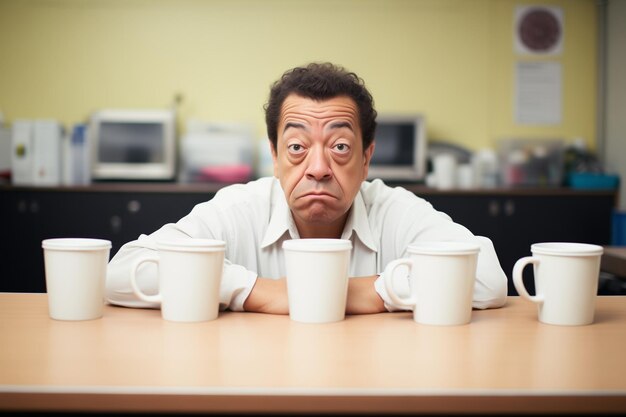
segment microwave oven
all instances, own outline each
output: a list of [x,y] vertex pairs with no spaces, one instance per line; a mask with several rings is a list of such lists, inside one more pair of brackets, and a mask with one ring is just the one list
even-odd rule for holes
[[175,179],[177,152],[175,133],[175,114],[173,110],[150,109],[105,109],[93,113],[90,119],[88,133],[92,157],[92,165],[91,172],[93,180],[159,180],[167,181]]
[[375,136],[375,149],[369,167],[368,179],[379,178],[385,180],[412,181],[418,182],[425,180],[427,156],[426,120],[424,114],[400,115],[378,115]]

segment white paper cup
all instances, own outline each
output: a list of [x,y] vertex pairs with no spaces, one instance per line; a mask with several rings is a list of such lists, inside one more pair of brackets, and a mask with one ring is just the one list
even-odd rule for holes
[[[155,254],[143,257],[137,260],[131,268],[131,285],[136,295],[144,301],[160,303],[162,316],[164,320],[180,322],[197,322],[215,320],[219,315],[219,297],[225,254],[226,243],[220,240],[204,239],[189,239],[162,240],[156,244],[157,250]],[[140,265],[147,262],[158,264],[159,293],[155,295],[145,295],[137,285],[136,272]]]
[[[480,250],[479,245],[467,242],[441,241],[434,242],[419,242],[411,244],[407,249],[408,257],[390,262],[385,269],[384,276],[385,287],[390,297],[396,304],[412,309],[415,322],[430,325],[464,325],[471,321],[473,293],[475,281],[478,254]],[[403,266],[409,269],[409,286],[411,290],[409,297],[400,297],[396,292],[393,284],[396,268]]]
[[287,283],[289,312],[290,318],[295,321],[309,323],[325,323],[343,320],[345,316],[351,250],[352,246],[351,241],[340,239],[296,239],[284,241],[283,246],[285,254],[286,277]]
[[[559,242],[546,242],[531,245],[532,256],[522,258],[517,261],[513,269],[513,282],[518,293],[522,297],[537,304],[539,321],[547,324],[576,326],[590,324],[594,321],[595,303],[598,287],[601,256],[604,250],[601,246],[581,243]],[[523,282],[523,270],[529,264],[534,264],[534,274],[536,295],[531,296],[526,289]]]
[[104,298],[104,288],[111,244],[108,240],[85,238],[56,238],[43,240],[42,245],[44,253],[45,276],[50,317],[57,320],[88,320],[100,318],[103,314]]

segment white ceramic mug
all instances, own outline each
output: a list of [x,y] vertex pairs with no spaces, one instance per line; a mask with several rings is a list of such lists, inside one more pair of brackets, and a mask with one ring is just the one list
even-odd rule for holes
[[352,246],[351,241],[340,239],[295,239],[285,241],[283,245],[285,260],[289,310],[290,318],[295,321],[310,323],[323,323],[339,321],[344,319],[347,299],[347,291],[349,275],[350,255]]
[[[538,318],[542,323],[561,325],[584,325],[592,323],[594,319],[595,303],[598,287],[601,256],[604,250],[601,246],[581,243],[557,242],[546,242],[531,245],[532,256],[522,258],[517,261],[513,269],[513,282],[519,295],[537,304],[538,308]],[[534,266],[534,274],[536,295],[531,296],[526,289],[523,282],[523,270],[531,262]]]
[[[144,301],[161,303],[161,312],[164,319],[169,321],[184,322],[193,322],[208,321],[216,319],[219,313],[219,295],[222,276],[226,245],[224,241],[207,239],[177,239],[173,240],[157,242],[157,253],[138,259],[131,269],[131,285],[136,295]],[[147,262],[158,264],[159,292],[155,295],[145,295],[137,285],[136,273],[140,265]]]
[[104,295],[104,288],[111,245],[110,241],[101,239],[81,238],[54,238],[42,240],[42,245],[44,256],[46,287],[50,317],[58,320],[89,320],[103,317]]
[[[411,244],[407,247],[408,257],[393,261],[388,264],[384,273],[384,281],[387,292],[394,303],[412,309],[415,322],[430,325],[462,325],[471,322],[473,293],[475,281],[478,254],[480,250],[479,245],[467,242],[444,241],[428,242],[424,241]],[[399,266],[408,267],[410,293],[409,297],[400,297],[394,288],[394,273]]]

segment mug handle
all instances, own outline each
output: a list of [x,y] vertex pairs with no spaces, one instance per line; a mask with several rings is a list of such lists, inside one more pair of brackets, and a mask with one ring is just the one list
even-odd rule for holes
[[401,306],[408,307],[415,307],[417,301],[416,297],[412,297],[402,298],[397,295],[393,286],[393,279],[394,273],[396,268],[402,265],[407,265],[409,268],[409,272],[413,266],[413,260],[404,258],[395,260],[389,263],[385,269],[384,276],[384,281],[386,290],[389,296],[394,303]]
[[522,276],[524,268],[529,264],[539,264],[539,259],[535,257],[530,256],[519,259],[515,264],[513,270],[513,276],[512,276],[514,285],[519,295],[533,302],[538,304],[543,303],[545,297],[541,294],[538,294],[532,297],[528,292],[523,282]]
[[159,258],[155,256],[147,256],[149,257],[144,257],[134,262],[131,268],[130,283],[132,288],[134,292],[141,300],[149,302],[155,302],[159,303],[163,300],[160,292],[155,295],[148,295],[142,292],[138,286],[136,280],[136,271],[140,265],[146,262],[152,262],[158,265]]

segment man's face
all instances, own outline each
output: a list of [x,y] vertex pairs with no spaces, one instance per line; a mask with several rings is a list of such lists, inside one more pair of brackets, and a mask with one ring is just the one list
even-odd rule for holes
[[295,221],[302,236],[309,235],[311,230],[326,230],[341,233],[348,212],[363,180],[367,177],[369,164],[374,147],[373,143],[364,152],[357,105],[352,99],[343,96],[321,101],[316,101],[293,94],[286,98],[282,106],[278,124],[277,147],[273,149],[274,173],[279,179]]

